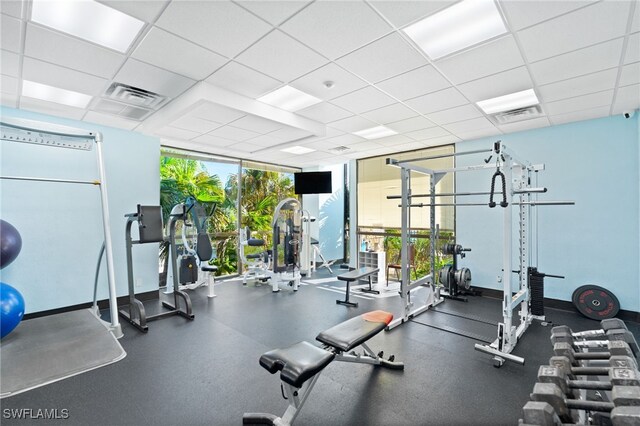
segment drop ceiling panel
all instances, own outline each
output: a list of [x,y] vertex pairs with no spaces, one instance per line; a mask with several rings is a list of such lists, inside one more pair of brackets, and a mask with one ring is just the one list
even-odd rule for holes
[[546,127],[550,125],[549,121],[547,117],[540,117],[535,119],[525,120],[519,122],[509,123],[497,127],[504,133],[510,133],[522,131],[532,129]]
[[244,0],[236,2],[239,4],[273,25],[278,25],[301,9],[310,2],[306,0],[290,1],[275,1],[253,0]]
[[207,133],[214,130],[219,127],[223,125],[222,123],[215,123],[215,122],[191,116],[184,116],[170,123],[171,126],[177,128],[186,130],[200,134]]
[[108,80],[60,66],[25,57],[23,63],[22,79],[28,80],[90,95],[101,95],[107,87]]
[[1,93],[9,95],[18,95],[18,89],[19,81],[17,78],[5,75],[0,75],[0,89]]
[[21,47],[22,31],[21,20],[2,14],[0,17],[0,46],[2,49],[20,53]]
[[417,116],[418,113],[400,103],[397,103],[367,112],[361,115],[366,118],[381,124],[385,124],[398,121],[403,120]]
[[545,108],[547,114],[552,116],[576,111],[594,108],[601,106],[610,105],[613,97],[613,89],[601,92],[584,95],[558,101],[546,103]]
[[436,126],[434,123],[423,117],[420,116],[412,118],[403,120],[387,124],[386,127],[398,132],[402,133],[429,128]]
[[157,21],[156,25],[224,56],[232,57],[238,54],[271,30],[271,26],[232,2],[214,1],[175,1],[170,4]]
[[269,133],[268,136],[273,137],[279,139],[283,142],[295,140],[311,136],[311,133],[303,130],[287,126],[286,126],[278,130]]
[[[629,36],[628,41],[624,63],[626,64],[634,62],[640,61],[640,33],[636,33]],[[636,10],[640,9],[640,5],[636,6]]]
[[[521,31],[518,34],[525,55],[529,61],[533,62],[578,49],[606,40],[612,39],[624,35],[627,25],[630,3],[623,1],[603,1],[568,14]],[[577,28],[584,28],[584,31],[576,31]]]
[[281,29],[323,55],[333,60],[374,40],[391,31],[391,27],[368,6],[364,2],[346,1],[335,2],[331,1],[313,3],[281,26]]
[[139,61],[135,59],[129,58],[114,78],[115,81],[173,98],[178,96],[195,83],[195,81],[180,75]]
[[354,116],[336,121],[330,123],[329,126],[337,129],[346,132],[350,133],[369,128],[377,126],[376,123],[358,116]]
[[441,127],[433,127],[429,128],[405,133],[405,135],[417,141],[427,140],[433,138],[439,137],[446,136],[450,134],[447,130]]
[[447,135],[445,136],[438,137],[434,138],[431,138],[421,142],[427,147],[454,143],[459,142],[462,140],[461,139],[453,135]]
[[129,130],[132,130],[140,124],[140,122],[114,116],[109,114],[105,114],[93,111],[88,111],[84,116],[83,120],[90,123],[95,123],[107,126]]
[[134,1],[128,0],[99,0],[99,2],[105,4],[110,7],[121,11],[129,15],[149,23],[153,23],[160,13],[169,2],[169,0]]
[[436,62],[436,66],[455,84],[459,84],[463,83],[524,65],[524,61],[516,44],[512,36],[506,36],[501,38]]
[[461,106],[429,114],[427,117],[436,124],[441,125],[467,120],[483,116],[482,114],[473,104],[468,104]]
[[234,143],[232,147],[234,151],[235,150],[240,151],[246,153],[250,153],[261,149],[261,147],[247,142],[240,142],[238,143]]
[[443,127],[452,133],[460,136],[460,133],[463,133],[477,130],[490,129],[494,128],[493,124],[487,119],[482,117],[472,119],[448,124]]
[[21,16],[23,2],[20,0],[2,0],[0,3],[0,13],[13,16],[13,17],[20,18]]
[[550,122],[555,125],[598,118],[606,116],[609,114],[609,106],[603,106],[595,108],[572,112],[563,114],[555,115],[550,117]]
[[243,95],[252,98],[257,98],[266,93],[271,91],[280,86],[282,82],[235,62],[229,62],[205,80],[208,82],[217,86]]
[[640,61],[632,64],[626,65],[622,67],[622,72],[620,77],[619,86],[625,86],[633,84],[640,83]]
[[196,80],[202,80],[227,62],[226,58],[158,28],[153,27],[135,50],[131,56],[142,61]]
[[237,142],[245,141],[254,137],[259,136],[259,133],[253,132],[238,128],[228,125],[217,128],[207,134],[225,139],[231,140]]
[[339,146],[346,146],[348,147],[356,143],[363,142],[366,140],[359,136],[351,134],[345,134],[327,139],[325,141],[328,145]]
[[6,50],[0,50],[0,68],[1,74],[17,77],[19,76],[19,67],[20,55]]
[[165,137],[184,140],[189,140],[201,135],[201,133],[187,130],[171,126],[164,126],[156,131],[155,133],[160,136]]
[[455,1],[438,1],[434,0],[426,1],[422,0],[404,1],[370,0],[369,3],[376,9],[397,28],[402,27],[412,22],[430,15],[455,3]]
[[237,57],[237,61],[255,69],[257,69],[276,79],[287,82],[299,77],[304,74],[321,66],[327,62],[324,58],[282,32],[275,30],[245,51]]
[[616,67],[611,69],[583,76],[546,85],[539,86],[538,90],[538,94],[544,102],[551,102],[559,100],[578,96],[602,91],[614,88],[618,72]]
[[27,32],[25,44],[25,55],[101,77],[111,79],[123,62],[125,56],[83,41],[31,24],[27,24]]
[[18,100],[18,96],[16,95],[7,94],[3,93],[0,92],[0,101],[2,105],[7,106],[13,108],[17,108]]
[[631,30],[631,32],[635,32],[640,31],[640,8],[636,5],[633,16],[633,20]]
[[376,84],[376,86],[402,101],[422,95],[440,90],[451,86],[449,82],[436,70],[431,66],[425,66],[408,72]]
[[252,115],[247,115],[237,120],[233,121],[232,125],[235,127],[254,132],[262,134],[272,132],[281,128],[285,126],[281,123],[277,123],[277,122],[260,117]]
[[193,141],[201,144],[208,147],[225,147],[234,144],[235,142],[231,140],[219,137],[209,134],[204,134],[193,139]]
[[346,95],[334,99],[330,102],[349,111],[357,114],[375,109],[392,104],[396,101],[372,86],[369,86]]
[[408,143],[416,141],[406,136],[402,135],[393,135],[387,137],[376,139],[375,140],[376,143],[386,147],[391,147]]
[[526,67],[519,67],[511,70],[502,72],[466,83],[457,86],[461,93],[471,100],[475,102],[492,98],[533,88],[533,83]]
[[640,84],[635,85],[627,86],[617,90],[613,111],[614,114],[619,114],[625,111],[629,111],[634,110],[640,108]]
[[423,114],[428,114],[434,112],[443,110],[466,104],[468,101],[454,88],[451,88],[425,95],[406,101],[406,104]]
[[542,8],[539,0],[531,1],[509,1],[501,0],[500,2],[506,13],[510,26],[512,30],[519,30],[558,16],[593,3],[593,1],[573,0],[558,0],[545,2]]
[[189,115],[218,123],[228,123],[243,117],[245,113],[220,105],[208,102],[207,102],[200,105],[190,112]]
[[[330,63],[299,78],[290,83],[291,86],[316,97],[325,100],[329,100],[354,91],[367,86],[366,82],[333,63]],[[333,87],[327,88],[323,83],[328,81],[333,82]]]
[[77,120],[81,120],[85,113],[84,109],[77,108],[52,102],[45,101],[22,96],[20,99],[19,106],[22,109],[51,115],[60,117],[69,118]]
[[332,104],[326,102],[322,102],[296,112],[298,114],[311,119],[325,124],[334,121],[349,117],[353,115],[352,113]]
[[533,77],[538,85],[546,84],[599,71],[618,66],[620,62],[623,38],[603,43],[583,49],[531,64],[530,67]]
[[500,130],[494,127],[485,128],[474,130],[463,132],[456,133],[456,136],[463,140],[470,140],[487,137],[493,136],[501,134]]
[[426,65],[427,61],[398,34],[393,33],[380,39],[341,58],[337,61],[340,65],[369,81],[373,83],[389,78],[410,70]]
[[261,135],[254,138],[252,138],[246,141],[262,148],[268,147],[272,147],[282,143],[280,139],[271,136],[265,135]]

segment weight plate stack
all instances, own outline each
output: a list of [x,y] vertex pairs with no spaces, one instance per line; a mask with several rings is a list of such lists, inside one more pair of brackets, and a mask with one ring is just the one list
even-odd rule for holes
[[615,317],[620,309],[620,303],[614,294],[602,287],[595,285],[585,285],[576,289],[572,296],[573,303],[579,312],[588,318],[596,320],[600,320]]
[[452,265],[446,265],[442,268],[441,268],[438,275],[439,281],[445,288],[450,289],[450,278]]
[[469,290],[471,285],[471,274],[470,269],[466,268],[461,268],[454,273],[456,283],[460,289],[465,290]]

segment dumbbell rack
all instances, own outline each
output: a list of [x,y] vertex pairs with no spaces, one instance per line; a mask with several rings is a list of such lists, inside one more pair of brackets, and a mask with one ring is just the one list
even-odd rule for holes
[[638,369],[637,358],[639,351],[638,345],[632,333],[628,331],[623,321],[616,319],[609,319],[601,321],[601,329],[574,333],[568,326],[553,327],[551,338],[554,347],[554,355],[547,366],[541,366],[538,372],[538,382],[534,385],[530,400],[523,408],[523,418],[519,422],[520,426],[538,425],[542,426],[611,424],[615,426],[640,425],[640,373]]

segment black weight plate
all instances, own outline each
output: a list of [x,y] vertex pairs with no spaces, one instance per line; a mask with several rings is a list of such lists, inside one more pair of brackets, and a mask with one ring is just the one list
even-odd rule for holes
[[614,294],[602,287],[594,285],[585,285],[576,289],[572,296],[573,303],[580,313],[590,319],[599,320],[615,317],[620,309],[620,303]]

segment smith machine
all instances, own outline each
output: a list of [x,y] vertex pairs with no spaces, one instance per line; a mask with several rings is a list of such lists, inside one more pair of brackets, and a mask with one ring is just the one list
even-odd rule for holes
[[[477,150],[403,160],[387,158],[386,164],[400,168],[402,196],[388,196],[401,199],[401,264],[402,268],[400,292],[405,311],[389,324],[387,331],[413,318],[444,300],[440,293],[441,287],[436,285],[437,272],[435,262],[431,262],[431,273],[414,281],[410,277],[408,248],[411,236],[411,208],[429,207],[430,211],[430,257],[435,260],[438,229],[436,222],[436,207],[449,206],[487,206],[487,203],[452,203],[436,202],[437,197],[449,197],[490,195],[489,208],[499,207],[503,212],[503,236],[502,273],[497,280],[503,284],[502,312],[503,320],[498,326],[497,339],[489,345],[476,344],[474,349],[494,356],[494,366],[499,367],[507,360],[524,365],[524,358],[511,354],[519,339],[534,319],[544,320],[544,313],[541,307],[543,293],[537,288],[532,291],[531,282],[540,282],[539,276],[562,277],[538,273],[535,267],[537,263],[537,222],[534,206],[561,205],[573,205],[574,201],[537,201],[537,194],[547,192],[546,188],[531,186],[534,174],[544,169],[544,164],[533,165],[516,157],[501,141],[496,141],[491,149]],[[436,193],[436,184],[448,173],[484,170],[495,169],[490,192]],[[422,161],[474,154],[488,154],[490,158],[484,159],[484,164],[436,170],[415,164]],[[428,194],[411,194],[411,171],[430,176],[430,190]],[[518,263],[515,271],[513,269],[513,248],[512,239],[514,215],[517,215],[518,231]],[[412,292],[420,287],[426,287],[427,293],[424,301],[416,305],[412,299]],[[519,325],[514,325],[513,310],[519,307]],[[429,203],[414,203],[412,198],[429,197]],[[501,201],[497,203],[493,200],[495,194],[502,194]],[[495,191],[496,180],[500,181],[500,191]],[[518,280],[512,280],[512,271],[517,272]]]

